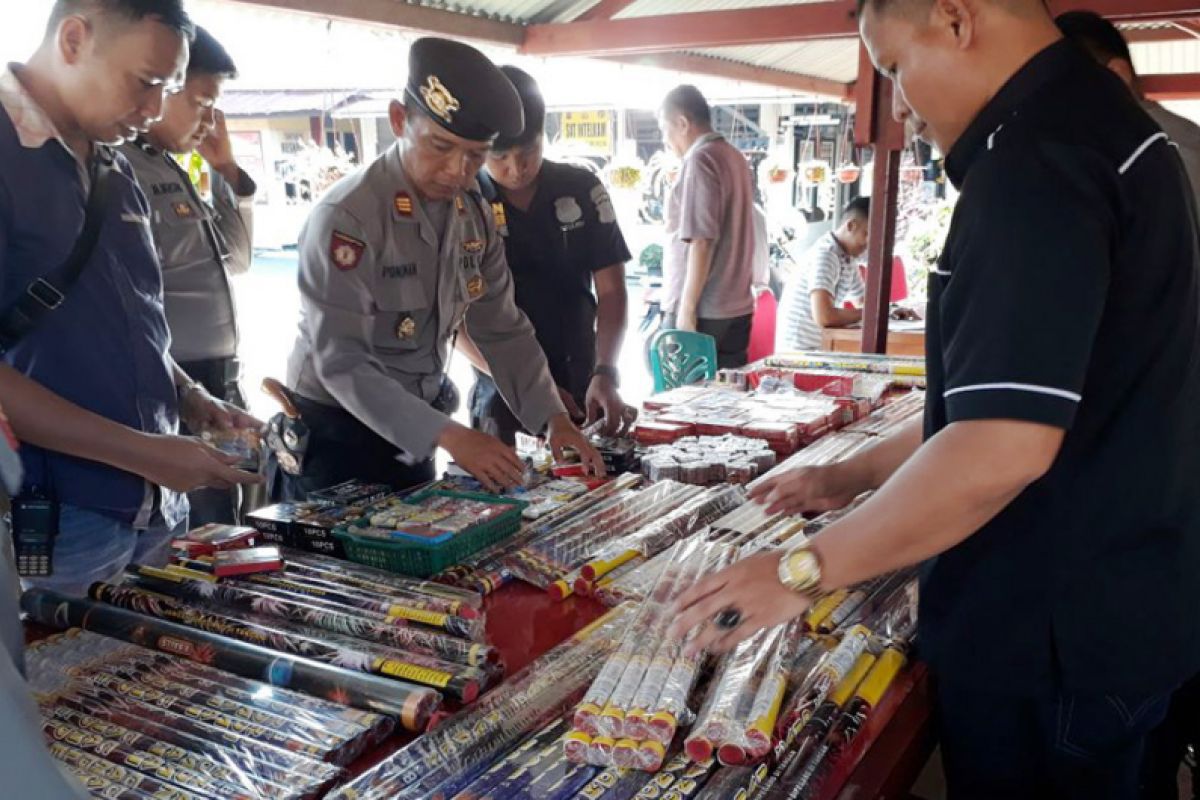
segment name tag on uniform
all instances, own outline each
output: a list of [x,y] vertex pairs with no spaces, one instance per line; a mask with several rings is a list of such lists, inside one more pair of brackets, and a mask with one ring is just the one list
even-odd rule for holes
[[150,225],[150,220],[148,216],[143,215],[130,212],[123,212],[121,215],[121,220],[125,222],[148,226]]
[[417,263],[410,263],[392,266],[384,266],[382,269],[382,277],[386,279],[397,279],[411,277],[417,275]]

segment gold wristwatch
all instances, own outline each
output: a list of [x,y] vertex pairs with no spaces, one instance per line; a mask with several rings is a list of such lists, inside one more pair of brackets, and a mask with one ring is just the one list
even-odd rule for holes
[[807,545],[800,545],[789,550],[781,557],[778,568],[778,578],[785,587],[814,601],[820,598],[825,593],[821,590],[822,572],[819,556]]

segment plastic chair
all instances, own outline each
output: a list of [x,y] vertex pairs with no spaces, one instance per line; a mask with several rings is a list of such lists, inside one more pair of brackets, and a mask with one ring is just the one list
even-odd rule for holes
[[774,354],[775,348],[778,305],[775,297],[768,288],[757,293],[756,303],[747,358],[749,362],[753,363],[761,359]]
[[661,330],[652,337],[649,347],[651,370],[653,376],[655,393],[706,380],[716,378],[718,358],[715,338],[704,334],[679,330]]

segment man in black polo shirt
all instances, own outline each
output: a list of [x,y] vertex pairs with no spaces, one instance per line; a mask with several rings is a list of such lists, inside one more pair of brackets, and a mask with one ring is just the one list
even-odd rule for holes
[[867,0],[859,15],[863,37],[875,65],[896,83],[895,114],[946,154],[947,173],[961,193],[942,257],[930,281],[927,408],[924,422],[835,467],[797,471],[754,487],[753,495],[778,511],[839,508],[864,490],[878,489],[868,502],[796,549],[752,556],[681,597],[680,631],[701,625],[694,647],[728,648],[754,631],[803,613],[815,595],[921,561],[920,649],[936,675],[937,714],[951,798],[1133,798],[1146,734],[1163,718],[1171,690],[1200,668],[1200,491],[1200,359],[1197,236],[1187,179],[1177,154],[1120,81],[1060,37],[1041,0]]
[[[603,421],[603,431],[610,435],[620,427],[625,407],[618,392],[619,378],[616,366],[625,332],[627,301],[624,264],[631,257],[619,227],[611,199],[601,182],[588,170],[543,159],[545,104],[534,78],[513,66],[501,67],[521,96],[526,124],[521,136],[497,138],[479,180],[485,198],[491,203],[513,277],[517,305],[531,320],[565,406],[576,420]],[[522,428],[487,373],[487,365],[463,331],[458,344],[476,367],[477,379],[471,395],[472,426],[511,445]]]

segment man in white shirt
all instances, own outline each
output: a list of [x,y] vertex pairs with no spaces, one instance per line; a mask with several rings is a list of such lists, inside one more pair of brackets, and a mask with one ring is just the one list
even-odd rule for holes
[[849,302],[861,307],[865,290],[858,264],[868,247],[869,197],[860,197],[851,201],[844,210],[839,227],[818,239],[807,252],[801,265],[784,289],[778,317],[776,349],[779,353],[820,349],[823,329],[847,327],[862,321],[862,308],[843,308]]

